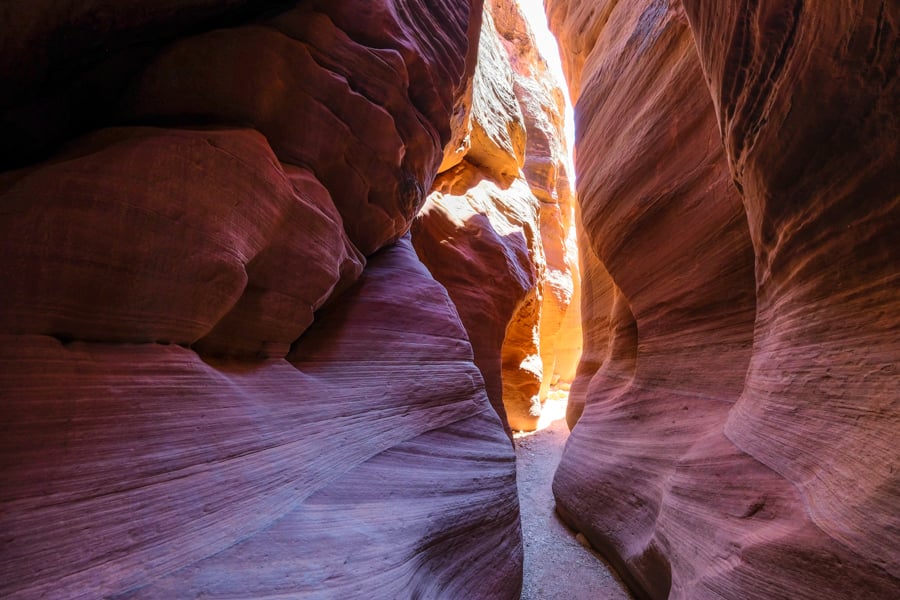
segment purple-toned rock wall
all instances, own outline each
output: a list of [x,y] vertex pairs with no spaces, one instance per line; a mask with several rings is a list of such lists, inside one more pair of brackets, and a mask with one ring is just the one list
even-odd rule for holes
[[2,11],[2,121],[23,153],[4,152],[7,169],[0,176],[0,430],[0,596],[10,598],[337,597],[519,597],[522,555],[513,449],[489,403],[464,328],[445,291],[419,262],[405,234],[426,197],[457,122],[474,69],[482,3],[349,1],[243,4],[238,2],[98,3],[27,3]]
[[574,428],[554,484],[560,513],[610,559],[640,598],[885,599],[900,596],[900,480],[896,440],[900,434],[900,290],[897,277],[900,192],[897,107],[900,103],[900,13],[893,3],[852,1],[825,4],[696,0],[604,2],[553,0],[547,3],[551,27],[557,32],[576,105],[578,192],[584,224],[583,240],[585,356],[574,386],[570,420]]

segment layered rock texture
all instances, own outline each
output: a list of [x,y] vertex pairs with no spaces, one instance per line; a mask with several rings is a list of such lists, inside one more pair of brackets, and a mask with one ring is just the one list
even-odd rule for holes
[[[513,452],[503,428],[534,429],[549,384],[574,378],[567,422],[574,427],[554,482],[557,511],[611,561],[638,597],[656,600],[900,598],[900,279],[900,123],[900,8],[895,1],[841,0],[813,5],[799,0],[547,0],[578,114],[579,210],[575,213],[563,149],[561,98],[514,3],[407,0],[183,0],[115,3],[36,0],[8,4],[0,12],[0,409],[0,595],[4,598],[517,598],[521,587],[522,553]],[[581,269],[574,264],[573,220],[580,220]]]
[[494,0],[486,4],[477,65],[464,124],[457,139],[448,146],[439,177],[413,229],[413,242],[421,259],[447,289],[472,340],[476,362],[484,374],[489,396],[497,412],[516,430],[535,430],[551,380],[562,378],[571,381],[580,351],[581,334],[578,306],[579,275],[573,237],[572,191],[568,176],[563,119],[563,97],[536,48],[532,33],[513,0]]
[[640,598],[843,599],[900,597],[900,474],[896,441],[900,432],[900,288],[898,284],[900,191],[897,108],[900,104],[900,9],[896,3],[852,1],[820,3],[724,0],[612,1],[548,0],[551,28],[559,35],[576,109],[578,188],[584,226],[582,241],[585,346],[568,418],[574,428],[553,485],[560,513],[611,560]]
[[474,71],[482,9],[480,2],[332,1],[295,3],[185,2],[141,3],[20,3],[0,11],[5,172],[0,177],[0,400],[0,596],[7,598],[519,597],[522,554],[513,451],[489,402],[465,330],[450,299],[417,258],[406,232],[425,199],[456,126],[465,121],[467,87]]

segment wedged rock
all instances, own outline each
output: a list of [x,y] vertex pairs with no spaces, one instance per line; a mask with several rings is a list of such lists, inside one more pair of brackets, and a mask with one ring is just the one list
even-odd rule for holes
[[[887,448],[897,435],[896,376],[888,365],[900,355],[889,330],[898,328],[889,304],[896,247],[886,242],[897,199],[896,117],[885,108],[897,104],[897,83],[882,74],[896,71],[896,19],[891,10],[839,4],[822,11],[764,3],[751,10],[740,3],[681,2],[585,2],[553,0],[547,14],[561,41],[578,123],[578,191],[584,226],[584,278],[585,353],[574,388],[568,423],[574,427],[554,483],[559,512],[609,558],[639,598],[893,598],[900,592],[895,563],[897,481],[888,468],[897,453]],[[861,88],[825,85],[825,72],[859,82]]]

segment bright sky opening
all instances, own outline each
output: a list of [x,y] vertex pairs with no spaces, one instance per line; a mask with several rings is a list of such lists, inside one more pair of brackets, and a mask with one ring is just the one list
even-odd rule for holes
[[555,37],[549,30],[542,0],[516,0],[533,32],[539,52],[547,62],[550,72],[563,92],[566,104],[565,111],[565,132],[569,158],[569,176],[574,186],[575,174],[572,163],[574,156],[573,146],[575,138],[574,115],[561,63],[558,45]]

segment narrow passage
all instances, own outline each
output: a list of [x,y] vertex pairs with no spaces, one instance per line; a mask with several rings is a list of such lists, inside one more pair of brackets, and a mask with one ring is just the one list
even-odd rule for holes
[[515,433],[518,485],[525,552],[522,600],[630,600],[630,596],[602,559],[577,541],[574,533],[561,522],[554,509],[555,503],[551,487],[553,476],[560,460],[569,431],[565,421],[566,391],[553,390],[547,400],[544,411],[552,421],[547,427],[530,434]]

